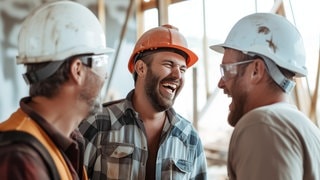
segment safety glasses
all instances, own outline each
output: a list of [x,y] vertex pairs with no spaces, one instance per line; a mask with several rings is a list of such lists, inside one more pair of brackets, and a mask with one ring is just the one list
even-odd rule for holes
[[83,56],[79,57],[79,58],[83,63],[84,64],[90,67],[93,72],[98,75],[104,78],[105,80],[107,77],[107,73],[109,57],[107,54],[103,54],[99,55],[93,55]]
[[234,78],[238,73],[237,65],[241,65],[253,62],[255,60],[244,60],[246,61],[242,61],[234,63],[224,64],[220,64],[220,67],[221,77],[223,81],[227,81],[231,79],[232,78]]

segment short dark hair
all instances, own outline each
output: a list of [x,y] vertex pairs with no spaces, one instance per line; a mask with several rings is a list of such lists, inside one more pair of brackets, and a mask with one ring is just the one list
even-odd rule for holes
[[[68,60],[64,60],[66,61],[60,66],[56,72],[49,77],[41,81],[30,84],[29,94],[31,97],[38,96],[44,96],[49,98],[55,96],[59,91],[60,86],[64,83],[69,80],[70,65],[73,61],[76,58],[69,58]],[[42,68],[49,64],[51,62],[46,62],[42,63],[38,63],[26,64],[27,72],[32,72]]]

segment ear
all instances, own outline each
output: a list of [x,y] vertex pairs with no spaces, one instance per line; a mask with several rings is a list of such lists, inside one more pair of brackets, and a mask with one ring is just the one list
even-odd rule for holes
[[82,83],[85,77],[85,72],[84,74],[83,68],[85,68],[81,61],[79,59],[75,59],[70,65],[70,77],[75,83],[80,84]]
[[265,65],[263,61],[259,59],[257,59],[257,60],[253,62],[253,65],[251,69],[251,78],[252,82],[257,83],[261,81],[266,73],[266,69]]
[[137,72],[137,75],[141,77],[144,77],[144,73],[145,74],[147,69],[146,68],[146,64],[141,60],[137,60],[137,62],[136,62],[134,67],[136,72]]

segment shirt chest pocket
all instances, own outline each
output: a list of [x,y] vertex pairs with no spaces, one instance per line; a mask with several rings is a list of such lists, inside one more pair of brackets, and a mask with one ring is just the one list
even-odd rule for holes
[[104,166],[102,169],[107,176],[108,179],[128,179],[131,175],[133,159],[134,147],[134,145],[130,144],[110,143],[102,149],[102,160],[101,165]]
[[112,158],[123,158],[132,154],[134,150],[134,146],[130,144],[121,144],[115,143],[117,144],[109,144],[105,149],[106,151],[102,153]]
[[181,160],[178,160],[174,162],[174,166],[180,171],[184,173],[190,173],[192,169],[192,165],[191,162],[185,160],[179,159]]
[[165,179],[176,180],[174,179],[185,180],[190,179],[191,174],[193,166],[191,162],[181,159],[175,159],[177,160],[171,159],[167,159],[163,161],[162,168],[163,168],[162,177]]

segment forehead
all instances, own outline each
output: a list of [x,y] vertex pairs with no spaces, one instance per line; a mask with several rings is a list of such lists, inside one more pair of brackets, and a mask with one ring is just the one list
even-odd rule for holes
[[176,63],[174,64],[185,65],[186,67],[186,59],[181,55],[177,53],[164,51],[160,51],[162,52],[157,52],[153,54],[153,60],[157,60],[154,62],[158,62],[169,61]]
[[241,51],[240,53],[240,51],[228,48],[226,48],[224,52],[223,58],[222,61],[223,64],[230,63],[234,63],[239,61],[240,60],[241,60],[242,55],[243,55]]

